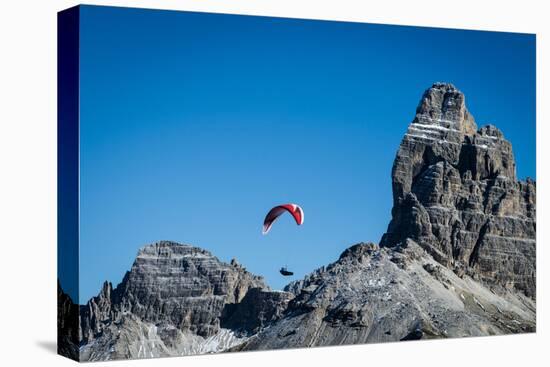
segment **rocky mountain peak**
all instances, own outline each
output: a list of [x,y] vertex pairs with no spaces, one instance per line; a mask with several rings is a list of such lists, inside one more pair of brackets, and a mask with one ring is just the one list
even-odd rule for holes
[[361,242],[350,247],[343,251],[338,260],[349,258],[359,258],[363,256],[369,256],[380,248],[378,245],[371,242],[365,243]]
[[99,295],[100,298],[109,299],[111,298],[112,288],[112,283],[107,281],[106,280],[103,284],[102,288]]
[[271,291],[262,278],[249,272],[234,259],[229,264],[221,261],[208,251],[200,248],[171,241],[160,241],[140,248],[131,268],[114,290],[110,282],[105,282],[98,295],[80,307],[80,343],[85,346],[81,351],[80,360],[99,360],[204,353],[225,350],[281,316],[288,302],[294,295],[288,292]]
[[534,331],[534,302],[515,292],[496,294],[466,275],[459,275],[451,269],[436,262],[433,257],[413,240],[408,239],[393,248],[380,248],[372,244],[361,243],[348,248],[338,260],[307,275],[304,279],[291,283],[287,288],[294,293],[283,315],[231,350],[265,350],[294,347],[304,347],[456,337],[468,335],[491,335]]
[[114,320],[120,320],[125,314],[130,313],[146,323],[174,325],[180,330],[186,330],[205,337],[218,333],[220,329],[220,316],[226,304],[239,303],[250,289],[255,288],[270,291],[262,277],[251,274],[235,262],[231,264],[224,263],[204,249],[169,241],[161,241],[156,243],[142,247],[139,251],[130,271],[126,273],[122,282],[113,290],[110,283],[106,282],[98,296],[91,299],[81,310],[82,339],[89,342],[101,333]]
[[398,158],[394,162],[392,176],[393,194],[394,202],[404,198],[411,189],[413,179],[427,167],[440,161],[444,161],[456,166],[460,163],[463,142],[476,135],[477,127],[473,118],[466,108],[464,94],[451,84],[443,83],[436,83],[424,92],[417,108],[415,117],[409,126],[397,153]]
[[393,247],[408,239],[414,240],[430,253],[436,260],[447,266],[453,267],[460,273],[466,272],[483,281],[504,288],[517,288],[533,298],[535,293],[535,197],[536,187],[533,181],[520,182],[516,177],[516,169],[512,146],[499,129],[490,124],[477,130],[474,120],[466,108],[464,95],[451,84],[437,83],[423,93],[417,112],[402,141],[395,158],[392,171],[393,204],[392,219],[381,241],[381,246]]
[[185,244],[181,244],[173,241],[162,240],[148,245],[146,245],[139,249],[137,256],[139,258],[153,257],[164,258],[180,258],[198,255],[199,256],[214,257],[211,253],[201,248]]
[[468,111],[465,104],[465,97],[463,93],[456,88],[453,84],[447,83],[434,83],[431,88],[427,89],[424,93],[416,110],[416,115],[414,123],[422,125],[423,124],[436,128],[453,130],[462,134],[471,135],[476,132],[477,127],[473,118]]

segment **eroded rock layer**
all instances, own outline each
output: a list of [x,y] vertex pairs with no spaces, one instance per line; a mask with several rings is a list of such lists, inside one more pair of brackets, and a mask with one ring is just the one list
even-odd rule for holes
[[401,143],[392,170],[393,198],[392,220],[380,246],[393,247],[409,238],[417,242],[441,263],[454,269],[459,274],[465,272],[475,278],[499,288],[514,288],[523,292],[530,297],[535,297],[536,184],[533,180],[517,181],[515,163],[511,145],[497,128],[491,125],[477,129],[473,118],[466,108],[464,95],[451,84],[436,83],[425,92],[417,109],[415,117]]
[[302,280],[291,284],[286,288],[296,293],[282,317],[231,350],[258,350],[397,341],[532,332],[535,328],[535,306],[533,300],[521,293],[509,292],[497,295],[468,276],[460,277],[452,271],[439,263],[421,247],[409,239],[394,248],[380,248],[374,244],[358,244],[345,251],[339,260],[312,273]]
[[[224,309],[242,301],[250,289],[261,290],[268,295],[270,291],[261,277],[251,274],[234,260],[229,264],[221,262],[209,252],[199,248],[167,241],[163,241],[141,248],[133,265],[120,284],[114,290],[109,282],[105,283],[100,293],[80,308],[81,343],[85,345],[86,360],[147,357],[161,355],[174,355],[204,351],[204,343],[209,340],[212,344],[218,334],[225,333],[225,340],[239,341],[230,332],[221,330],[220,321]],[[108,346],[108,351],[97,354],[96,345]],[[156,343],[151,344],[150,339],[158,339]],[[213,351],[220,351],[213,347]]]

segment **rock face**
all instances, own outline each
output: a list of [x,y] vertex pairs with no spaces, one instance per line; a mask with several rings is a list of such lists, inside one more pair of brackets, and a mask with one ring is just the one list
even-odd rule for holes
[[531,332],[536,329],[535,277],[536,189],[534,181],[517,181],[511,145],[497,128],[490,125],[479,129],[466,108],[464,95],[450,84],[437,83],[425,92],[399,149],[392,170],[393,198],[392,220],[380,243],[360,243],[345,250],[335,262],[312,272],[301,280],[292,282],[282,291],[271,291],[260,277],[249,273],[234,260],[228,265],[201,248],[165,241],[142,247],[130,271],[115,289],[107,281],[98,295],[79,308],[58,288],[59,341],[63,354],[87,361],[184,355],[229,351],[273,349]]
[[57,347],[58,353],[74,360],[79,360],[79,352],[78,348],[79,342],[79,306],[73,302],[69,295],[64,292],[58,280],[57,291],[57,299],[58,303],[57,308]]
[[242,335],[251,336],[266,326],[280,318],[287,307],[288,303],[293,297],[293,293],[288,292],[266,291],[259,288],[252,288],[247,293],[240,303],[232,304],[227,305],[221,318],[221,327],[236,331]]
[[314,272],[301,281],[290,284],[287,289],[292,289],[296,295],[290,302],[283,316],[275,322],[232,350],[257,350],[397,341],[406,340],[519,333],[533,331],[535,327],[535,305],[531,299],[521,294],[509,292],[499,296],[467,276],[461,278],[452,271],[439,263],[415,242],[409,239],[395,248],[380,248],[373,244],[358,244],[345,251],[338,261]]
[[[271,294],[262,278],[248,272],[234,261],[230,264],[223,263],[207,251],[194,247],[167,241],[163,241],[141,248],[131,270],[126,274],[122,282],[114,289],[107,281],[99,294],[80,308],[81,340],[84,360],[134,358],[167,355],[191,354],[195,351],[203,351],[201,345],[208,341],[215,345],[212,338],[222,333],[228,344],[239,339],[228,332],[223,333],[219,324],[223,310],[242,301],[250,290]],[[107,352],[97,353],[97,345],[105,345]]]
[[380,246],[393,247],[408,239],[414,240],[439,262],[460,274],[465,272],[498,290],[499,288],[520,290],[530,297],[535,297],[536,184],[532,181],[517,181],[515,163],[511,145],[496,127],[489,125],[478,130],[473,118],[466,108],[464,95],[451,84],[436,83],[425,92],[417,109],[416,115],[400,145],[392,170],[393,198],[392,220]]

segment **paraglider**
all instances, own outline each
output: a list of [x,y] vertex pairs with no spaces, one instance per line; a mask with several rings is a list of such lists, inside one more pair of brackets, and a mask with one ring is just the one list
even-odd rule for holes
[[286,266],[282,267],[281,268],[279,271],[283,276],[292,276],[294,273],[293,272],[288,270]]
[[298,225],[302,225],[304,221],[304,213],[302,209],[299,205],[295,204],[284,204],[273,207],[267,214],[264,220],[262,234],[266,234],[270,231],[271,227],[276,219],[286,211],[292,215]]
[[[287,212],[291,214],[296,222],[297,225],[302,225],[304,221],[304,214],[303,210],[299,205],[290,203],[292,204],[285,204],[276,206],[271,209],[267,214],[264,220],[262,234],[265,235],[269,232],[272,226],[276,219],[284,213]],[[281,275],[286,276],[291,276],[295,274],[287,269],[286,265],[279,270]]]

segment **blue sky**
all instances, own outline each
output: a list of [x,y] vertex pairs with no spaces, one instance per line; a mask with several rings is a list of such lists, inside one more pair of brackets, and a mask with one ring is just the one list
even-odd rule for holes
[[[80,303],[97,294],[104,279],[118,285],[142,245],[165,239],[204,247],[226,262],[235,257],[250,271],[265,276],[269,285],[280,289],[290,280],[277,274],[280,266],[287,263],[299,278],[316,268],[335,260],[344,249],[360,241],[378,241],[389,223],[391,206],[391,167],[398,146],[424,90],[436,81],[452,82],[466,94],[466,101],[479,126],[489,122],[498,126],[513,145],[520,177],[535,177],[535,36],[529,35],[407,27],[85,6],[81,8],[80,95],[81,104],[80,157]],[[305,225],[297,227],[290,216],[281,217],[267,237],[261,234],[262,220],[273,204],[296,202],[305,210]]]

